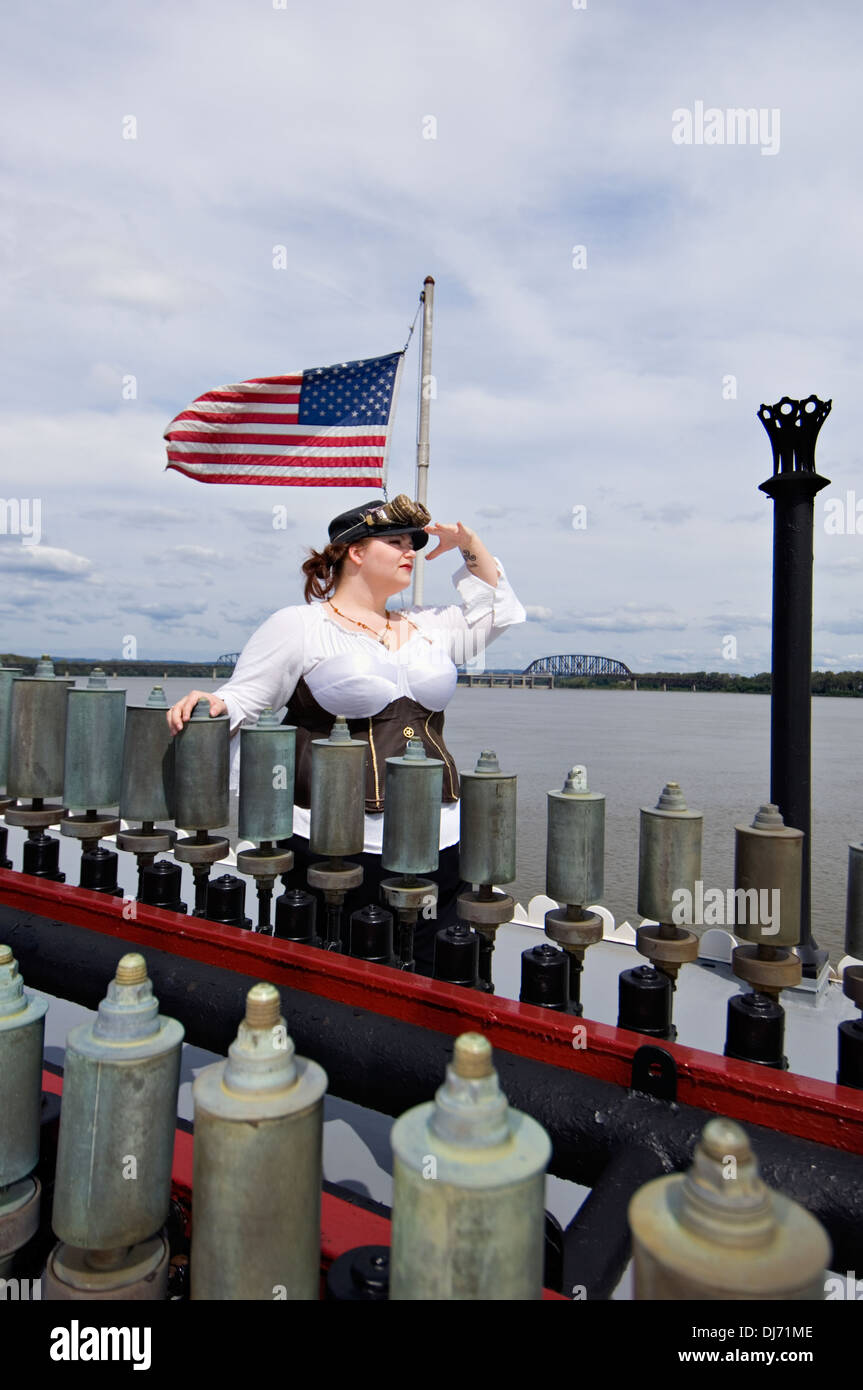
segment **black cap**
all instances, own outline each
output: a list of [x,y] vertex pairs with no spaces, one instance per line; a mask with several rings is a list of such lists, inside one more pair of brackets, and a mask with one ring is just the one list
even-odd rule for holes
[[367,537],[379,538],[407,534],[413,538],[413,550],[420,550],[428,544],[429,535],[421,528],[430,521],[431,515],[423,505],[413,501],[404,494],[400,494],[388,503],[382,498],[374,499],[339,515],[330,522],[328,530],[330,543],[340,543],[349,544]]

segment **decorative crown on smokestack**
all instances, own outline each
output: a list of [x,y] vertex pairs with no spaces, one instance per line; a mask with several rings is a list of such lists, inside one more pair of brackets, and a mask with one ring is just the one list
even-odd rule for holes
[[770,438],[773,454],[774,473],[815,472],[815,443],[821,427],[832,407],[832,400],[823,402],[813,394],[804,400],[794,400],[786,396],[771,406],[761,404],[758,415]]

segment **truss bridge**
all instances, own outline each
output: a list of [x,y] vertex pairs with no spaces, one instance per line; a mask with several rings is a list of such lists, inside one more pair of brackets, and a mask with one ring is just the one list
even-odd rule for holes
[[548,674],[557,677],[605,677],[632,680],[633,674],[626,664],[614,658],[600,655],[573,654],[547,656],[534,661],[525,670],[524,675]]

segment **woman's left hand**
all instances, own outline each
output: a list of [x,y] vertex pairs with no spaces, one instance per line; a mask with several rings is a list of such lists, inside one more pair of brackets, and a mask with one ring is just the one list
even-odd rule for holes
[[423,528],[427,533],[436,539],[438,543],[437,548],[425,558],[432,559],[456,547],[469,553],[465,556],[466,561],[469,555],[473,554],[472,545],[477,539],[476,534],[461,522],[449,524],[429,524]]
[[432,523],[422,528],[438,541],[437,548],[427,557],[431,559],[458,547],[467,569],[492,587],[497,587],[498,571],[495,561],[474,531],[457,522],[448,524],[444,523]]

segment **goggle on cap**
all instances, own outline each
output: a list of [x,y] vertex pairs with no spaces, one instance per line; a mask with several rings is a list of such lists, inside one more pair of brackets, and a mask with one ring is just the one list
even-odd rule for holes
[[349,544],[366,537],[378,538],[407,534],[413,536],[413,550],[420,550],[427,545],[429,538],[428,533],[420,529],[431,521],[431,514],[423,505],[410,499],[406,494],[400,494],[388,503],[380,497],[339,515],[330,522],[328,532],[330,543],[342,543]]

